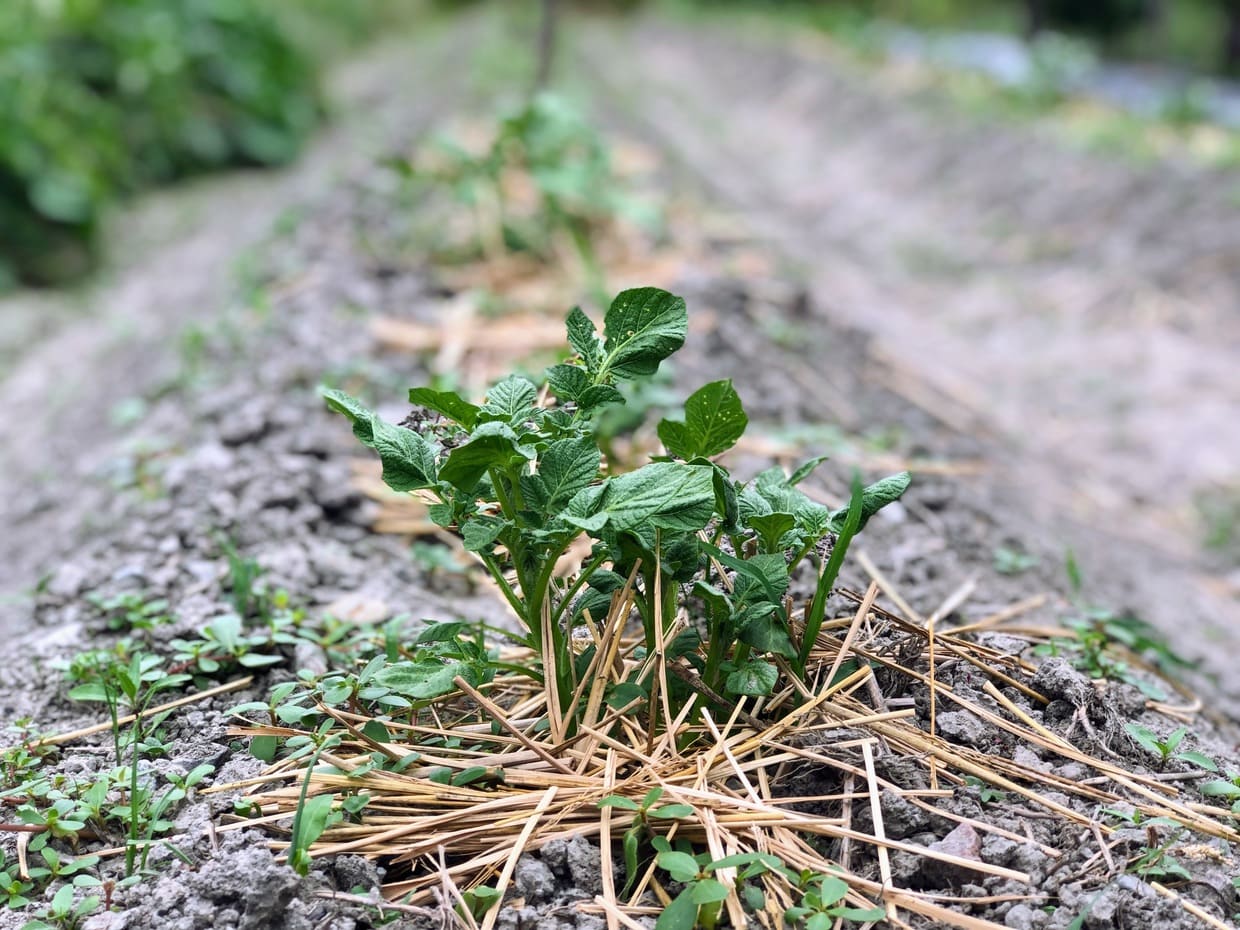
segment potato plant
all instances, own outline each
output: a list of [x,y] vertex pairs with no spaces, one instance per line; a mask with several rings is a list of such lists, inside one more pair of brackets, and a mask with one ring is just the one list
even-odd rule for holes
[[[324,390],[329,407],[350,419],[356,437],[380,455],[384,481],[396,491],[417,493],[430,502],[430,518],[458,535],[486,568],[523,625],[520,640],[544,659],[527,673],[543,681],[559,707],[569,707],[583,663],[572,647],[572,630],[588,614],[598,621],[607,614],[613,595],[631,578],[648,654],[664,650],[669,662],[684,658],[700,675],[704,693],[724,696],[769,694],[779,681],[778,656],[802,679],[828,592],[848,540],[875,511],[902,495],[910,480],[905,472],[854,492],[850,505],[834,512],[810,499],[795,487],[821,460],[808,463],[789,476],[776,467],[743,484],[713,459],[736,444],[748,424],[740,399],[728,380],[705,385],[686,401],[683,420],[664,420],[658,429],[667,453],[628,473],[613,474],[604,461],[592,426],[600,410],[624,401],[617,384],[653,374],[683,343],[688,329],[685,301],[655,287],[620,292],[607,311],[602,334],[579,308],[566,318],[571,359],[546,370],[546,397],[534,382],[513,374],[493,385],[480,405],[451,392],[416,387],[408,395],[416,410],[403,426],[387,422],[341,390]],[[797,643],[785,604],[791,573],[806,557],[825,562],[803,642]],[[572,577],[557,577],[556,564],[583,533],[592,543],[590,554]],[[688,632],[669,639],[673,622],[683,609],[693,621]],[[636,695],[649,683],[635,680]]]

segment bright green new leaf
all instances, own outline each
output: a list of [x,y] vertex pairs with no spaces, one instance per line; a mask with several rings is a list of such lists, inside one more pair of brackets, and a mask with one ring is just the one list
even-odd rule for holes
[[648,287],[623,291],[615,298],[605,316],[603,356],[599,374],[625,379],[654,374],[662,361],[682,347],[687,333],[687,310],[683,299],[657,288]]
[[517,436],[506,423],[487,423],[477,428],[469,442],[451,451],[440,469],[439,478],[462,491],[469,492],[476,487],[484,474],[492,467],[504,467],[516,452]]
[[480,412],[479,407],[465,400],[453,391],[438,391],[428,388],[414,388],[409,391],[409,402],[441,414],[468,429],[474,426]]
[[796,527],[797,521],[793,515],[788,513],[772,513],[751,516],[747,525],[757,533],[764,552],[770,554],[782,551],[780,541],[784,535]]
[[743,434],[748,422],[741,401],[730,380],[721,380],[704,385],[691,395],[685,403],[685,420],[681,422],[663,419],[658,426],[658,435],[670,455],[687,460],[698,457],[709,458],[730,449]]

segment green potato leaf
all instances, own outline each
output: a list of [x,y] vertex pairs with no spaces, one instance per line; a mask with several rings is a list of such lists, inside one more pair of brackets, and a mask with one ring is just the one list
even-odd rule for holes
[[728,450],[739,440],[748,424],[748,419],[740,399],[730,380],[721,380],[704,385],[691,395],[685,403],[685,420],[681,422],[665,419],[658,425],[658,435],[670,455],[687,460],[699,457],[709,458]]

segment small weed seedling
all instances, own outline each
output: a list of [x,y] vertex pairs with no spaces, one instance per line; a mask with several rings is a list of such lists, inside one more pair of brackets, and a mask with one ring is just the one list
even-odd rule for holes
[[663,793],[661,786],[650,790],[640,803],[624,796],[614,795],[602,799],[599,807],[610,807],[632,812],[634,816],[632,824],[624,835],[622,845],[626,868],[627,881],[624,891],[626,895],[638,877],[642,843],[651,841],[655,835],[651,824],[651,820],[672,820],[693,816],[693,807],[685,804],[668,804],[656,806]]
[[1166,737],[1161,739],[1146,727],[1130,722],[1125,725],[1126,732],[1138,745],[1158,758],[1159,768],[1163,768],[1172,759],[1184,761],[1197,766],[1207,771],[1217,772],[1217,766],[1212,759],[1202,753],[1193,750],[1177,751],[1188,731],[1186,727],[1178,728]]
[[90,895],[75,901],[75,886],[65,885],[59,889],[48,906],[35,912],[35,918],[24,924],[20,930],[78,930],[84,923],[88,917],[98,911],[101,905],[101,898],[96,895]]
[[[525,628],[519,641],[542,657],[541,667],[520,670],[545,684],[552,708],[570,709],[592,653],[574,654],[572,628],[608,616],[618,591],[631,597],[643,625],[646,656],[688,665],[701,695],[760,696],[772,693],[779,680],[779,659],[804,682],[810,652],[823,622],[825,607],[850,541],[874,513],[904,493],[910,477],[904,472],[865,488],[856,483],[849,505],[833,511],[811,500],[796,487],[822,461],[813,459],[790,475],[773,467],[747,483],[735,482],[715,459],[739,441],[748,421],[730,381],[709,383],[687,399],[683,419],[663,419],[657,431],[667,453],[632,472],[611,475],[605,469],[593,423],[600,410],[624,400],[616,384],[653,374],[683,343],[688,328],[684,300],[652,287],[621,292],[606,313],[602,335],[579,308],[568,315],[567,334],[574,357],[547,370],[546,382],[555,404],[531,381],[514,375],[495,383],[480,406],[448,391],[414,388],[408,398],[424,411],[411,419],[415,429],[389,424],[343,391],[324,390],[329,407],[350,419],[356,438],[380,454],[384,481],[396,491],[417,493],[429,502],[432,521],[459,534],[467,550],[476,554]],[[401,679],[402,692],[430,699],[452,690],[457,675],[476,687],[483,664],[460,663],[449,672],[442,659],[434,663],[400,662],[385,669],[383,685]],[[785,598],[793,571],[806,558],[819,563],[819,580],[798,644]],[[580,570],[565,578],[555,572],[561,558],[582,534],[593,544]],[[675,617],[691,600],[698,625],[674,636]],[[628,686],[648,695],[656,665],[652,661]],[[676,679],[678,705],[695,686]],[[572,731],[572,718],[553,723]]]
[[655,924],[655,930],[693,930],[698,927],[711,930],[719,926],[723,904],[730,893],[729,886],[716,877],[721,870],[738,869],[736,879],[742,890],[742,899],[750,910],[760,910],[765,903],[761,890],[743,883],[767,871],[786,871],[781,860],[772,855],[759,853],[743,853],[712,860],[709,853],[693,854],[685,848],[675,849],[665,837],[655,837],[652,844],[657,853],[655,863],[675,881],[684,885],[683,889],[664,909]]

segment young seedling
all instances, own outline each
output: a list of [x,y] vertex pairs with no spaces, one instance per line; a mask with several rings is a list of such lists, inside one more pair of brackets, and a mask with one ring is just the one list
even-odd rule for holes
[[36,912],[35,918],[24,924],[20,930],[79,930],[89,916],[100,908],[101,900],[99,896],[91,895],[75,902],[75,886],[66,885],[59,889],[48,906]]
[[787,909],[785,913],[785,920],[791,925],[804,924],[806,930],[830,930],[840,921],[873,922],[885,920],[886,912],[883,907],[862,908],[850,907],[843,903],[850,890],[846,882],[834,875],[822,875],[814,878],[804,890],[801,904]]
[[656,787],[649,790],[640,803],[624,796],[614,795],[603,798],[599,803],[599,807],[609,807],[634,813],[633,823],[623,836],[622,847],[625,861],[627,878],[624,893],[628,893],[638,876],[642,841],[653,839],[655,835],[650,820],[673,820],[692,816],[693,808],[686,804],[668,804],[656,806],[663,793],[663,787]]
[[1217,772],[1217,766],[1212,759],[1202,753],[1191,750],[1176,752],[1188,732],[1187,727],[1180,727],[1164,738],[1160,738],[1146,727],[1131,722],[1124,725],[1126,732],[1138,745],[1158,758],[1159,769],[1164,768],[1169,761],[1173,759],[1188,762],[1208,771]]

